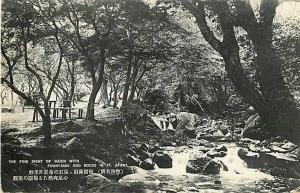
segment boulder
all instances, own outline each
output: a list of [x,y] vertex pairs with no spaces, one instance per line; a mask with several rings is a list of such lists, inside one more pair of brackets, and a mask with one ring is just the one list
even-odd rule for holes
[[203,169],[202,173],[207,174],[219,174],[220,172],[221,167],[222,169],[222,165],[219,163],[213,160],[210,160],[208,163],[207,162],[203,168]]
[[81,142],[79,138],[75,137],[73,138],[66,143],[66,148],[70,150],[71,151],[77,152],[81,152],[84,151],[85,148],[84,147],[83,143]]
[[139,159],[135,157],[130,155],[130,156],[127,157],[126,162],[128,166],[139,166],[140,162],[140,160]]
[[122,177],[127,175],[137,173],[141,173],[146,174],[147,172],[147,171],[139,167],[135,166],[129,166],[121,168],[123,169]]
[[263,123],[261,120],[260,116],[257,113],[249,117],[245,123],[245,128],[243,132],[242,131],[242,136],[245,138],[247,138],[261,140],[268,138],[270,136],[270,132],[266,129],[263,129]]
[[176,115],[177,124],[176,129],[178,131],[183,131],[187,133],[185,134],[191,135],[191,138],[195,138],[196,137],[194,133],[195,128],[198,124],[200,119],[200,117],[196,114],[185,112],[181,112]]
[[148,158],[146,159],[140,163],[140,167],[146,170],[153,170],[155,166],[155,164],[152,160],[151,158]]
[[221,151],[226,152],[227,152],[227,148],[223,145],[217,145],[219,146],[215,147],[215,150],[219,152]]
[[153,159],[153,161],[156,163],[159,168],[172,168],[172,158],[167,154],[162,152],[162,151],[158,151],[154,154]]
[[207,156],[213,159],[213,158],[218,157],[225,157],[226,156],[226,152],[222,151],[219,152],[215,150],[211,150],[207,152]]
[[183,132],[184,134],[190,138],[196,138],[197,136],[196,132],[194,128],[186,128]]
[[197,153],[193,153],[190,157],[190,160],[188,162],[186,166],[186,172],[191,173],[202,173],[203,171],[204,166],[211,160],[212,160],[211,158],[204,155],[204,153],[200,152],[195,152]]
[[139,150],[142,151],[149,151],[150,147],[147,143],[143,143],[140,147]]
[[156,145],[150,149],[149,152],[149,153],[153,153],[159,150],[162,150],[162,148],[161,148],[157,145]]
[[87,183],[87,187],[89,188],[105,186],[111,184],[111,181],[102,175],[98,173],[94,173],[87,175],[85,178]]
[[151,154],[148,152],[143,150],[139,152],[139,156],[140,160],[144,160],[151,157]]
[[153,177],[148,174],[142,173],[137,173],[133,174],[127,175],[119,179],[118,183],[125,185],[138,184],[145,185],[159,185],[160,183],[160,181]]

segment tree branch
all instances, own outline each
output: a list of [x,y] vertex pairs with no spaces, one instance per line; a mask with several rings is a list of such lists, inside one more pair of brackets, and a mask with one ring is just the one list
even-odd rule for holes
[[214,49],[220,53],[222,53],[222,42],[217,39],[214,34],[209,27],[206,20],[205,15],[205,10],[203,2],[198,2],[198,6],[194,5],[188,0],[180,0],[182,5],[187,9],[189,10],[192,15],[194,15],[195,18],[201,32],[201,33],[205,39]]

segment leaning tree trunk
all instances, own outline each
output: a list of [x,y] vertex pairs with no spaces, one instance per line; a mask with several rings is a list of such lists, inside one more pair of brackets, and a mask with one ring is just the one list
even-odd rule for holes
[[292,97],[285,85],[281,73],[280,63],[278,61],[275,52],[272,47],[272,24],[277,4],[275,0],[264,0],[260,13],[263,22],[257,23],[254,15],[251,11],[251,7],[246,4],[236,4],[238,17],[236,19],[239,25],[245,29],[253,43],[257,55],[256,62],[256,67],[258,82],[260,87],[255,86],[255,84],[248,79],[241,65],[239,53],[239,47],[235,35],[233,26],[236,26],[232,19],[232,15],[229,14],[229,6],[226,1],[221,1],[209,5],[218,16],[223,34],[223,42],[219,41],[208,26],[206,21],[204,2],[198,2],[198,5],[193,4],[193,2],[186,0],[181,0],[181,2],[195,17],[199,28],[204,38],[214,49],[220,53],[224,60],[225,64],[225,68],[229,78],[233,83],[237,91],[243,98],[245,102],[253,106],[264,122],[266,127],[270,129],[271,133],[275,135],[281,135],[294,142],[299,144],[300,134],[299,128],[300,124],[300,116]]
[[286,86],[284,82],[283,77],[281,73],[281,63],[279,59],[276,54],[275,49],[273,48],[271,40],[267,39],[261,39],[265,36],[260,36],[260,38],[254,43],[257,55],[257,78],[261,88],[262,93],[266,101],[267,105],[265,114],[262,115],[266,124],[266,128],[270,129],[274,135],[281,135],[291,139],[300,139],[299,129],[300,125],[300,114],[292,95]]

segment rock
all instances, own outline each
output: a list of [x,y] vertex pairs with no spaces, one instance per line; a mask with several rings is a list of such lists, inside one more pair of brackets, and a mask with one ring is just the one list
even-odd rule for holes
[[134,150],[130,149],[126,149],[125,152],[131,154],[129,155],[135,156],[137,154]]
[[153,153],[159,150],[161,150],[163,149],[158,146],[156,145],[150,149],[149,152],[149,153]]
[[159,168],[172,168],[172,159],[169,155],[164,153],[160,151],[159,151],[155,153],[153,157],[153,161],[156,163]]
[[263,129],[263,124],[259,115],[257,114],[253,114],[255,115],[250,116],[245,123],[245,128],[243,132],[242,131],[242,136],[245,138],[247,138],[261,140],[268,138],[270,136],[270,132],[266,129]]
[[98,173],[92,173],[85,177],[87,182],[87,187],[89,188],[105,186],[111,184],[111,181],[102,175]]
[[147,143],[143,143],[140,147],[139,150],[142,151],[149,151],[150,147]]
[[153,162],[151,158],[149,158],[145,159],[145,160],[141,162],[140,167],[146,170],[153,170],[155,166],[155,163]]
[[84,149],[83,143],[82,143],[79,138],[75,137],[73,138],[66,143],[66,148],[67,148],[71,151],[77,152],[81,152],[84,151],[85,147]]
[[139,166],[140,162],[141,161],[137,158],[133,156],[128,156],[126,160],[127,165],[130,166]]
[[296,145],[290,142],[289,142],[285,143],[285,144],[280,147],[287,150],[294,148]]
[[139,152],[139,156],[140,160],[144,160],[151,157],[151,154],[148,152],[143,150]]
[[125,176],[130,174],[139,173],[147,174],[147,171],[139,167],[135,166],[128,166],[123,168],[123,172],[122,176]]
[[118,183],[123,184],[138,184],[145,185],[143,184],[152,185],[159,185],[160,183],[160,181],[153,177],[148,174],[142,173],[137,173],[133,174],[127,175],[121,178],[118,182]]
[[291,153],[294,157],[295,159],[300,160],[300,148],[298,148],[293,151]]
[[216,180],[215,179],[214,184],[219,185],[221,185],[222,184],[220,180]]
[[197,151],[200,151],[204,153],[208,152],[209,150],[207,147],[203,146],[199,146],[195,148]]
[[252,115],[246,120],[244,128],[247,129],[245,128],[250,128],[259,127],[261,123],[261,120],[259,115],[258,114],[257,112],[256,114]]
[[223,145],[217,145],[219,146],[215,147],[215,150],[219,152],[221,151],[226,152],[227,152],[227,148]]
[[105,165],[107,164],[103,161],[99,159],[92,156],[86,154],[85,156],[84,154],[85,159],[87,162],[87,163],[91,162],[98,163],[100,165]]
[[185,112],[181,112],[177,114],[176,117],[178,124],[180,124],[182,122],[186,122],[186,124],[191,125],[189,126],[195,127],[200,120],[200,117],[196,114]]
[[210,161],[213,160],[209,157],[207,157],[201,152],[197,152],[192,154],[189,161],[188,162],[186,166],[186,172],[191,173],[202,173],[205,165]]
[[197,136],[196,132],[194,128],[186,128],[183,132],[184,134],[190,138],[196,138]]
[[165,191],[163,192],[170,193],[177,193],[177,191],[173,189],[167,189],[162,191]]
[[225,135],[221,132],[223,131],[218,130],[214,132],[213,132],[212,136],[215,137],[224,137]]
[[246,149],[244,148],[240,148],[238,151],[238,155],[241,159],[246,160],[255,160],[259,155],[259,153],[250,152]]
[[222,151],[219,152],[214,150],[211,150],[207,152],[207,156],[211,157],[212,159],[216,157],[225,157],[226,156],[226,152]]
[[17,158],[19,159],[28,160],[26,159],[31,159],[32,155],[30,153],[22,151],[18,151],[20,152],[16,153]]
[[244,128],[235,128],[233,132],[236,134],[240,135],[241,133],[242,135],[243,129]]
[[203,168],[203,169],[202,173],[207,174],[219,174],[220,172],[220,170],[222,166],[221,164],[213,160],[210,160]]

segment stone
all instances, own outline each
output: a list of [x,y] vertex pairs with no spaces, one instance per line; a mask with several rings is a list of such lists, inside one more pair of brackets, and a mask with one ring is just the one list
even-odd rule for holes
[[209,150],[210,149],[204,146],[199,146],[195,148],[195,149],[204,153],[208,152]]
[[259,115],[257,113],[249,117],[245,123],[245,128],[243,132],[242,131],[242,136],[245,138],[255,139],[258,140],[262,140],[267,138],[270,136],[270,132],[266,129],[263,129],[263,124]]
[[149,152],[149,153],[153,153],[159,150],[161,150],[163,149],[158,146],[156,145],[150,149]]
[[99,187],[105,186],[111,184],[111,181],[102,175],[98,173],[94,173],[90,174],[85,177],[87,184],[87,186],[88,188]]
[[215,179],[214,184],[219,185],[223,184],[222,183],[220,180],[216,180]]
[[159,168],[172,168],[172,161],[173,161],[171,157],[167,154],[160,151],[158,151],[154,154],[153,159],[153,161],[156,163]]
[[189,161],[188,162],[186,166],[186,172],[191,173],[202,173],[205,165],[210,161],[213,159],[209,157],[207,157],[201,152],[197,152],[192,154]]
[[185,122],[192,126],[193,127],[197,125],[197,124],[200,120],[200,119],[199,115],[191,113],[185,112],[181,112],[177,114],[176,117],[177,120],[180,125],[180,122]]
[[227,148],[223,145],[217,145],[219,146],[215,147],[215,150],[219,152],[221,151],[226,152],[227,152]]
[[140,163],[140,167],[146,170],[153,170],[155,166],[155,164],[151,158],[148,158],[146,159]]
[[221,164],[213,160],[210,160],[203,168],[203,169],[202,173],[207,174],[219,174],[220,172],[220,170],[222,166]]
[[183,132],[184,134],[190,138],[196,138],[197,136],[196,132],[194,128],[186,128]]
[[146,185],[144,184],[151,185],[159,185],[160,183],[161,182],[152,176],[148,174],[142,173],[137,173],[133,174],[127,175],[119,179],[118,183],[125,185],[126,184],[137,184]]
[[130,156],[127,157],[126,162],[128,166],[139,166],[140,162],[140,160],[139,159],[135,157],[130,155]]
[[151,157],[151,154],[148,152],[143,150],[139,152],[139,156],[140,160],[144,160]]
[[67,148],[71,151],[77,152],[81,152],[84,151],[85,147],[84,149],[83,143],[82,143],[79,138],[75,137],[73,138],[66,143],[66,148]]
[[26,159],[31,159],[32,155],[30,153],[22,151],[18,151],[20,152],[16,153],[17,158],[19,159],[28,160]]
[[207,156],[211,157],[212,159],[216,157],[225,157],[227,155],[226,152],[222,151],[219,152],[214,150],[211,150],[207,152]]
[[147,143],[143,143],[140,147],[139,150],[142,151],[149,151],[150,147]]

